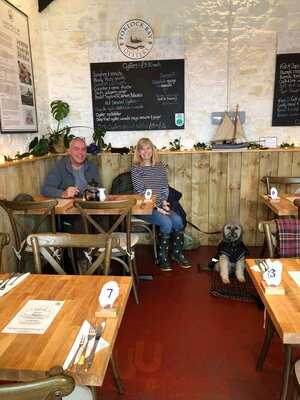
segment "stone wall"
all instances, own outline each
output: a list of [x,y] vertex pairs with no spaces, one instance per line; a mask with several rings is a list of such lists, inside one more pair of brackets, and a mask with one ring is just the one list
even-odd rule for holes
[[[41,24],[42,22],[40,14],[38,13],[37,2],[36,0],[10,0],[11,3],[28,16],[29,20],[29,31],[30,35],[35,88],[37,107],[37,111],[39,135],[46,133],[46,129],[49,124],[49,108],[48,103],[49,99],[48,92],[47,78],[44,53]],[[0,160],[4,154],[11,155],[15,155],[17,151],[23,152],[28,149],[28,144],[34,136],[34,134],[14,134],[10,135],[6,134],[0,135]]]
[[[224,111],[228,102],[232,110],[238,102],[241,110],[247,111],[245,129],[248,140],[255,140],[262,136],[277,136],[279,142],[292,141],[299,145],[298,127],[271,127],[275,58],[278,40],[282,51],[299,51],[300,5],[299,0],[231,0],[184,0],[112,0],[56,0],[42,13],[38,15],[35,0],[13,0],[30,18],[33,57],[38,104],[40,132],[49,122],[47,107],[50,100],[58,98],[66,101],[72,106],[68,124],[93,126],[89,62],[121,61],[126,59],[118,49],[116,39],[118,31],[125,21],[135,18],[143,19],[152,26],[154,33],[154,48],[145,59],[172,58],[184,58],[186,63],[185,92],[186,130],[149,132],[110,132],[105,139],[116,146],[133,145],[140,136],[148,135],[161,147],[180,135],[183,142],[191,138],[194,142],[211,140],[216,128],[210,121],[211,111]],[[91,130],[82,128],[78,134],[90,137]]]

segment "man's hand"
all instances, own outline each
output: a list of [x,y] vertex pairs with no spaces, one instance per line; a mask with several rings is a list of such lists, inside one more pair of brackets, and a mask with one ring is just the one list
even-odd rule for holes
[[73,198],[79,193],[79,189],[77,187],[72,186],[68,187],[62,194],[61,197],[64,198]]

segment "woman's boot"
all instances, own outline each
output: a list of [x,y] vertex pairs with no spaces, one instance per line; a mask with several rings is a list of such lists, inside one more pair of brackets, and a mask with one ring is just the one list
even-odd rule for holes
[[164,271],[170,271],[172,270],[171,265],[169,259],[169,247],[170,235],[159,232],[158,235],[158,264],[161,270]]
[[191,263],[187,260],[183,254],[184,236],[184,232],[182,231],[176,231],[171,234],[170,244],[171,242],[171,259],[175,261],[177,264],[183,268],[190,268],[192,267]]

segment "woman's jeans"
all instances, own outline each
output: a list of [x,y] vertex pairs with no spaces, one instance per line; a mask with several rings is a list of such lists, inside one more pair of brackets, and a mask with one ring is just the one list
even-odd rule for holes
[[137,217],[146,221],[159,227],[161,233],[165,234],[169,234],[173,231],[179,231],[183,229],[184,228],[182,218],[177,214],[173,211],[170,211],[170,214],[168,215],[161,214],[158,210],[154,209],[151,215],[138,215]]

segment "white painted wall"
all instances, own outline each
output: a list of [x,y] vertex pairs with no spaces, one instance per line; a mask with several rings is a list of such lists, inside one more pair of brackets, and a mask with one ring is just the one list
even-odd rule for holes
[[[228,81],[229,87],[229,102],[232,110],[238,102],[241,110],[246,110],[245,132],[249,140],[255,140],[262,136],[277,136],[279,143],[290,140],[300,145],[299,127],[271,127],[275,57],[279,36],[281,50],[300,51],[299,39],[300,21],[300,0],[233,0],[232,20],[229,16],[229,0],[55,0],[40,16],[33,9],[34,0],[15,0],[14,3],[20,3],[30,16],[33,57],[39,113],[40,134],[49,122],[46,110],[49,102],[57,97],[70,103],[71,111],[68,124],[93,126],[89,62],[121,61],[126,59],[118,50],[116,39],[119,28],[129,19],[141,18],[152,26],[155,40],[153,50],[146,59],[182,57],[186,60],[185,99],[186,130],[147,132],[107,132],[106,140],[116,146],[133,145],[140,136],[150,136],[160,147],[180,135],[183,141],[191,138],[194,142],[211,140],[216,127],[210,123],[211,111],[222,111],[226,108]],[[227,76],[228,43],[230,37],[230,73],[229,82]],[[89,130],[82,130],[79,134],[89,136]],[[42,29],[37,38],[34,32]],[[41,51],[43,44],[45,59]]]
[[[28,14],[33,66],[33,71],[35,83],[36,96],[38,120],[39,135],[46,133],[46,129],[49,124],[49,116],[48,105],[49,99],[48,92],[46,71],[43,42],[42,38],[41,19],[40,13],[38,13],[37,0],[10,0],[11,3],[26,14]],[[36,134],[0,134],[0,161],[4,154],[9,155],[15,155],[17,151],[24,152],[28,150],[28,144]]]

